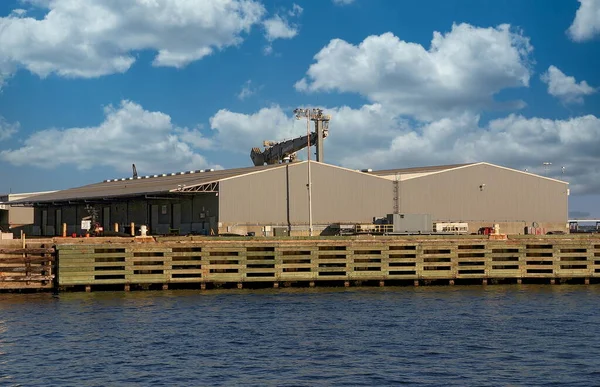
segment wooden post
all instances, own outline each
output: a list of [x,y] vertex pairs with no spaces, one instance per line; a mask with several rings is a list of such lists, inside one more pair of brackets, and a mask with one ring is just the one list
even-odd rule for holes
[[114,232],[117,233],[119,232],[119,225],[118,223],[114,223]]
[[163,284],[162,286],[162,290],[167,290],[169,289],[169,285],[167,284]]
[[450,279],[449,281],[449,285],[452,286],[456,283],[455,282],[454,279]]
[[380,282],[379,280],[379,287],[384,287],[385,285],[385,281],[381,280]]
[[556,280],[553,278],[550,279],[550,284],[553,285],[557,284],[556,283]]
[[521,285],[522,283],[522,279],[520,278],[517,279],[517,284]]
[[129,292],[130,290],[130,284],[126,284],[125,286],[124,284],[124,290],[125,292]]
[[488,284],[488,280],[487,279],[483,279],[482,281],[482,285],[486,286]]
[[201,290],[206,290],[206,283],[202,282],[200,285]]
[[135,226],[134,222],[131,222],[130,227],[130,232],[131,236],[135,236]]
[[350,287],[350,281],[344,281],[344,287]]
[[278,282],[274,282],[273,284],[273,288],[277,288],[275,289],[279,288],[279,283]]
[[310,281],[309,283],[309,287],[312,288],[316,287],[315,286],[315,281]]
[[244,288],[243,287],[243,283],[239,282],[237,284],[237,288],[240,289]]
[[91,287],[90,285],[86,285],[85,288],[85,292],[89,292],[87,293],[91,292]]
[[62,223],[62,236],[64,239],[67,235],[67,225],[66,223]]
[[414,280],[413,284],[414,284],[415,287],[418,287],[419,285],[419,280]]
[[584,284],[587,285],[591,284],[590,283],[590,279],[589,278],[585,278],[584,280]]

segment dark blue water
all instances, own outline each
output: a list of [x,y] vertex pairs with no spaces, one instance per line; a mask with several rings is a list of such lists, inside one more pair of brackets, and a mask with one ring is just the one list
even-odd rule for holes
[[0,386],[124,386],[284,385],[305,386],[324,385],[505,386],[562,385],[579,386],[600,385],[600,286],[519,286],[387,288],[243,290],[194,292],[64,293],[57,299],[48,294],[0,294]]

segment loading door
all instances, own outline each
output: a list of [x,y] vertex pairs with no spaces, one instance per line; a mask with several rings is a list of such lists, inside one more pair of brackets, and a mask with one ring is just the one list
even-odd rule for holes
[[102,219],[103,221],[103,225],[104,231],[106,231],[111,230],[110,219],[110,207],[104,207],[103,210],[103,215]]
[[153,205],[151,206],[150,233],[155,234],[157,234],[158,231],[159,207],[158,205]]
[[179,233],[180,228],[181,224],[181,204],[177,203],[172,205],[172,229],[177,230],[176,232]]

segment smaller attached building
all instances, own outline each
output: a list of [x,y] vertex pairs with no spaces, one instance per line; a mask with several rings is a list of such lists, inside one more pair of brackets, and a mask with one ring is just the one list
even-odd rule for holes
[[22,231],[29,235],[33,231],[34,215],[34,211],[32,207],[13,206],[13,203],[31,197],[52,192],[54,191],[48,191],[46,192],[28,193],[8,194],[0,195],[0,231],[7,233],[19,234]]

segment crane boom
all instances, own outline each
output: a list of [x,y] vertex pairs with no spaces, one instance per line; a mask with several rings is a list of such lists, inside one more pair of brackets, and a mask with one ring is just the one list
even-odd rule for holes
[[[280,142],[265,141],[264,143],[266,147],[264,151],[261,151],[258,147],[252,148],[250,156],[255,166],[261,166],[265,164],[275,164],[282,163],[287,158],[295,159],[295,153],[309,145],[309,135],[305,135],[296,138]],[[317,133],[315,132],[310,133],[310,145],[316,144],[318,137]],[[323,137],[327,137],[327,131],[323,131]]]

